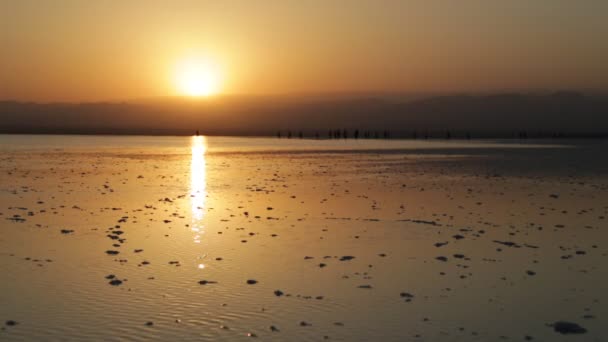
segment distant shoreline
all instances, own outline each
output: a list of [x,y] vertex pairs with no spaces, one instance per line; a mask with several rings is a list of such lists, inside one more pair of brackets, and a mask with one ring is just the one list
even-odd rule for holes
[[608,96],[594,95],[575,92],[558,92],[544,95],[506,93],[480,96],[440,96],[425,98],[397,100],[378,97],[327,99],[306,99],[297,100],[265,98],[237,98],[220,101],[160,101],[152,103],[112,103],[44,104],[0,101],[0,133],[33,134],[175,135],[186,136],[194,134],[197,130],[206,135],[239,136],[282,136],[313,138],[351,138],[358,134],[359,138],[477,138],[578,138],[608,138]]
[[[301,138],[297,136],[289,138],[284,136],[279,138],[274,134],[265,133],[255,134],[232,134],[210,133],[200,132],[204,136],[227,137],[274,138],[278,140],[418,140],[422,141],[427,140],[436,140],[445,141],[454,140],[458,141],[495,139],[514,140],[600,140],[608,139],[608,133],[561,133],[557,135],[546,133],[531,133],[524,137],[520,137],[515,133],[511,134],[505,133],[473,133],[468,139],[465,133],[460,132],[452,133],[451,138],[446,138],[444,132],[428,132],[428,137],[413,137],[411,133],[394,133],[388,138],[381,137],[375,138],[355,138],[351,137],[345,138],[329,138],[325,136],[316,137],[312,134],[305,135]],[[147,131],[127,130],[120,132],[94,132],[63,130],[53,131],[6,131],[0,130],[0,135],[42,135],[59,136],[63,135],[74,136],[151,136],[184,137],[193,136],[193,133],[179,132],[151,132]]]

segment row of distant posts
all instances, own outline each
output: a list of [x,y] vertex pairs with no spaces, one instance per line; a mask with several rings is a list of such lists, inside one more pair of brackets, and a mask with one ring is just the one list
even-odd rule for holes
[[[326,138],[327,139],[347,139],[351,138],[356,139],[362,138],[363,139],[390,139],[391,135],[388,130],[380,131],[362,131],[356,130],[351,133],[348,130],[344,129],[342,130],[329,130],[325,136],[321,136],[320,132],[315,132],[314,135],[307,137],[313,137],[316,139]],[[288,130],[286,133],[279,131],[277,133],[277,138],[285,138],[289,139],[297,137],[301,139],[305,138],[305,134],[301,131],[294,133]],[[438,136],[435,134],[431,136],[428,132],[419,134],[419,133],[415,131],[411,134],[411,138],[416,139],[420,138],[427,139]],[[446,139],[451,139],[452,135],[451,132],[447,131],[444,135],[440,136]],[[464,137],[467,139],[471,139],[471,133],[466,133]]]
[[[392,136],[388,130],[380,131],[366,131],[354,130],[352,133],[345,129],[341,130],[330,130],[324,135],[317,132],[311,135],[305,135],[302,131],[294,132],[287,130],[286,132],[278,131],[276,135],[279,138],[285,138],[289,139],[293,138],[338,139],[390,139]],[[450,131],[421,131],[423,132],[414,131],[409,134],[397,134],[400,138],[423,139],[464,139],[471,140],[473,135],[469,132],[464,132],[460,131],[454,134]],[[547,138],[562,139],[570,136],[560,132],[537,132],[531,136],[537,138]],[[530,135],[525,131],[513,132],[510,136],[507,133],[504,138],[528,139]],[[599,137],[606,137],[605,134]],[[592,134],[588,137],[594,137]]]
[[[314,135],[307,137],[313,137],[316,139],[326,138],[329,139],[347,139],[351,138],[356,139],[362,138],[363,139],[390,139],[390,132],[386,130],[384,131],[362,131],[356,130],[351,133],[347,132],[349,131],[345,129],[343,130],[329,130],[324,137],[319,132],[315,132]],[[301,139],[305,138],[304,132],[300,131],[296,133],[288,130],[284,135],[281,131],[277,131],[277,138],[285,138],[289,139],[297,137]]]

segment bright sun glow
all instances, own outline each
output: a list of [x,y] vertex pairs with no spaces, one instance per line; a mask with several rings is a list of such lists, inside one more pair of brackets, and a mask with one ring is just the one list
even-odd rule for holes
[[179,65],[176,71],[176,82],[179,93],[185,95],[198,97],[203,96],[209,96],[218,93],[219,89],[219,75],[218,68],[210,63],[201,61],[191,60],[183,62]]

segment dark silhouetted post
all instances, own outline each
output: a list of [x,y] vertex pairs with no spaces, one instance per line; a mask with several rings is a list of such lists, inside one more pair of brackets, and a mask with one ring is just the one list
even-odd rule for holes
[[292,135],[291,131],[288,131],[287,134],[287,138],[290,139],[291,139]]
[[281,139],[279,138],[281,138],[281,133],[279,130],[277,133],[277,138]]
[[303,134],[301,130],[299,133],[299,138],[302,139],[303,139]]
[[357,128],[354,133],[354,138],[357,139],[358,139],[359,135],[359,131]]

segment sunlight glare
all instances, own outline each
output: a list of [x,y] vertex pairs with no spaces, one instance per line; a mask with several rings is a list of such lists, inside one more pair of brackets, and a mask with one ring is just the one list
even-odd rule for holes
[[219,73],[218,68],[211,63],[193,60],[189,60],[181,63],[178,67],[175,75],[177,88],[180,94],[196,97],[206,97],[218,93],[219,89]]
[[206,187],[206,164],[205,155],[207,146],[206,143],[206,138],[203,136],[193,136],[191,139],[191,163],[190,173],[191,178],[190,187],[191,212],[192,218],[191,230],[196,233],[192,240],[196,243],[201,243],[201,235],[204,234],[204,226],[202,222],[205,212],[205,203],[207,194]]

